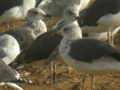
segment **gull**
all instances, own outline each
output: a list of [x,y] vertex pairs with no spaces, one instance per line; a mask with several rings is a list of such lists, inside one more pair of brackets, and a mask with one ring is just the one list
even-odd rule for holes
[[0,55],[0,59],[4,61],[5,63],[9,65],[10,64],[15,61],[15,59],[23,50],[28,48],[32,42],[33,41],[40,35],[47,31],[46,25],[42,20],[45,14],[43,11],[37,8],[35,8],[30,10],[29,11],[27,17],[27,22],[24,26],[16,28],[15,30],[10,30],[1,34],[0,37],[0,50],[1,54]]
[[[53,35],[51,34],[55,31],[53,30],[60,30],[65,24],[64,25],[64,20],[61,20],[57,22],[56,25],[53,26],[51,31],[50,29],[49,32],[47,32],[41,35],[34,41],[33,42],[28,49],[25,50],[21,53],[20,54],[17,58],[16,61],[21,61],[19,62],[23,61],[24,62],[26,60],[30,61],[42,59],[47,58],[50,56],[51,52],[55,50],[55,49],[59,44],[63,37],[64,36],[58,35]],[[89,32],[91,33],[84,33],[83,31],[83,38],[89,38],[94,39],[101,40],[105,41],[108,40],[107,34],[108,34],[107,32],[99,33],[95,33]]]
[[33,41],[40,35],[46,32],[47,32],[47,27],[43,20],[42,20],[46,15],[46,13],[42,10],[38,8],[34,8],[29,10],[26,18],[27,22],[22,26],[17,28],[14,30],[10,30],[6,32],[4,32],[12,36],[17,40],[20,45],[21,50],[28,48],[32,42]]
[[[83,31],[83,32],[87,30],[85,29],[90,29],[90,27],[86,27],[87,24],[85,22],[85,25],[84,23],[84,21],[88,21],[91,25],[90,21],[91,22],[92,20],[93,23],[96,18],[97,17],[101,16],[99,15],[95,16],[95,19],[92,15],[93,19],[93,21],[90,17],[89,14],[89,13],[94,12],[89,10],[91,10],[91,6],[94,11],[94,8],[97,12],[98,11],[100,10],[98,10],[100,5],[104,5],[105,7],[105,4],[107,8],[108,7],[112,4],[111,1],[102,1],[97,0],[88,8],[86,8],[88,5],[90,1],[91,0],[83,0],[79,1],[81,0],[76,0],[76,2],[64,0],[63,1],[61,0],[62,1],[56,0],[43,0],[39,5],[38,7],[42,8],[47,14],[54,16],[58,16],[62,17],[63,13],[63,11],[68,7],[72,7],[70,6],[75,5],[79,6],[75,8],[79,8],[80,12],[80,17],[84,19],[79,19],[78,22],[81,22],[80,25],[81,26],[83,22],[84,25],[82,27]],[[106,31],[103,35],[103,33],[97,33],[97,34],[93,32],[85,33],[90,34],[87,36],[93,36],[92,38],[98,39],[102,39],[99,37],[103,37],[102,40],[106,41],[110,40],[109,43],[110,41],[112,45],[114,45],[113,42],[114,41],[109,38],[113,35],[109,34],[108,33],[112,32],[107,29],[106,30],[110,32],[107,33]],[[103,12],[100,14],[104,13],[104,11],[105,10],[103,10],[99,12]],[[64,22],[63,21],[62,19],[61,21],[59,21],[57,27],[59,24],[59,22]],[[83,17],[87,16],[89,17],[89,19],[87,19],[87,17],[85,18]],[[94,29],[95,31],[96,27],[95,29],[91,27],[91,29]],[[113,3],[113,4],[114,5],[116,3]],[[77,2],[80,1],[79,3]],[[112,29],[114,30],[113,27]],[[85,37],[88,38],[90,37]],[[96,8],[97,6],[97,10]],[[111,9],[113,9],[112,7]],[[96,15],[95,13],[94,15]],[[90,18],[91,20],[89,20]],[[100,36],[96,36],[98,35]],[[115,1],[112,1],[113,2]],[[87,11],[89,12],[86,12]]]
[[48,14],[52,16],[55,16],[62,17],[64,10],[68,7],[72,7],[70,6],[76,5],[78,9],[79,8],[81,10],[82,10],[87,7],[88,3],[89,5],[90,0],[73,0],[75,1],[71,0],[45,0],[41,1],[41,2],[37,7],[41,8],[42,9]]
[[120,19],[119,21],[120,15],[120,6],[119,8],[120,1],[118,0],[95,0],[93,4],[92,4],[87,8],[80,12],[80,19],[78,20],[79,24],[82,28],[83,32],[84,30],[88,30],[90,31],[91,29],[91,32],[95,30],[96,31],[101,32],[99,31],[104,32],[112,32],[110,33],[114,32],[114,31],[118,26],[119,28],[120,23]]
[[3,85],[9,86],[18,90],[25,90],[16,84],[14,83],[19,82],[24,83],[22,82],[28,83],[32,83],[32,81],[28,80],[25,79],[20,77],[20,75],[17,71],[13,69],[1,60],[0,61],[0,86],[5,86]]
[[53,30],[49,31],[45,33],[44,33],[41,35],[35,40],[33,42],[30,46],[30,47],[22,51],[17,57],[15,61],[20,64],[26,63],[29,62],[36,61],[34,60],[46,59],[50,56],[51,52],[53,52],[55,49],[59,44],[62,39],[62,36],[57,34],[53,35],[53,31],[54,32],[56,31]]
[[35,7],[36,3],[36,0],[20,0],[22,1],[22,5],[16,6],[13,7],[3,12],[3,14],[1,16],[5,18],[9,18],[18,19],[25,19],[25,18],[27,15],[28,10]]
[[[87,29],[97,30],[98,28],[99,30],[104,29],[106,34],[107,31],[108,33],[114,31],[114,30],[119,24],[119,19],[118,19],[120,15],[119,14],[119,0],[113,1],[115,0],[95,0],[93,4],[91,5],[90,6],[90,7],[85,9],[85,7],[87,7],[90,1],[91,0],[81,0],[79,4],[77,1],[76,2],[68,1],[66,0],[61,1],[57,0],[43,0],[38,7],[42,8],[45,12],[51,15],[56,16],[60,16],[62,17],[63,12],[65,8],[72,6],[73,4],[76,5],[76,3],[77,2],[78,8],[80,8],[80,15],[81,19],[78,20],[80,26],[82,26],[83,31]],[[109,38],[113,35],[111,35],[106,39],[110,40]],[[101,35],[101,38],[103,34],[100,34],[99,36]],[[114,40],[110,41],[110,42],[114,42],[112,41]],[[53,8],[55,7],[56,9]],[[68,3],[65,3],[66,2]],[[83,10],[84,9],[86,10]],[[102,28],[103,27],[105,28]]]
[[20,47],[18,42],[15,38],[8,34],[4,34],[0,35],[0,62],[1,60],[5,62],[4,63],[8,64],[7,65],[13,62],[14,60],[17,56],[18,55],[20,54]]
[[[83,31],[87,29],[91,29],[91,31],[92,29],[91,34],[93,30],[99,31],[100,30],[104,30],[105,34],[107,31],[108,33],[114,31],[117,25],[118,28],[119,24],[119,19],[118,19],[120,15],[119,14],[119,0],[113,1],[115,0],[95,0],[93,4],[89,5],[91,6],[85,9],[86,5],[87,7],[90,1],[88,0],[81,0],[80,3],[77,4],[79,7],[77,8],[80,8],[80,17],[82,17],[78,20],[79,24],[81,27]],[[72,6],[71,4],[77,5],[76,4],[76,2],[69,1],[65,0],[61,1],[57,0],[44,0],[40,3],[39,7],[41,8],[47,13],[54,16],[58,16],[62,17],[63,13],[63,12],[65,9],[66,8]],[[66,3],[60,3],[62,2],[68,2]],[[101,35],[101,38],[103,34],[100,34],[99,36]],[[108,38],[112,36],[111,35],[107,38],[108,39],[110,39]],[[53,8],[55,7],[56,9]],[[112,40],[111,42],[113,42]],[[86,10],[83,10],[84,9]],[[96,34],[95,35],[96,37]]]
[[1,0],[0,7],[0,15],[2,15],[4,11],[9,9],[15,6],[19,6],[22,5],[23,0],[16,0],[12,1],[4,0],[2,2]]
[[[66,8],[64,15],[65,24],[63,28],[60,30],[55,30],[62,35],[63,35],[63,38],[58,47],[58,51],[60,55],[67,64],[72,67],[78,70],[79,71],[91,73],[95,71],[100,72],[106,70],[120,70],[120,52],[115,48],[104,42],[98,40],[92,39],[82,39],[82,32],[77,21],[79,15],[79,11],[77,10],[73,10],[73,8],[71,7],[67,9]],[[93,82],[91,85],[91,90],[93,90]],[[80,90],[83,90],[83,87],[81,87],[82,89]]]
[[25,49],[30,46],[27,46],[32,43],[32,41],[36,39],[36,37],[47,31],[45,23],[42,20],[44,15],[46,15],[41,9],[35,8],[30,10],[29,11],[27,17],[27,23],[22,27],[20,27],[14,30],[11,30],[1,34],[0,37],[0,53],[1,51],[0,57],[1,61],[0,59],[0,83],[1,87],[3,85],[7,85],[15,88],[19,90],[23,90],[23,89],[14,83],[11,82],[23,82],[32,83],[32,81],[27,81],[27,80],[20,77],[19,73],[18,73],[13,69],[9,66],[12,62],[14,62],[15,59],[17,55],[19,55],[23,48],[24,49]]
[[120,4],[119,0],[114,0],[116,1],[112,0],[95,0],[95,2],[89,6],[89,7],[84,10],[80,12],[80,19],[78,21],[81,27],[82,26],[94,26],[101,25],[112,26],[119,25],[120,22],[118,18],[120,17],[120,9],[119,4]]

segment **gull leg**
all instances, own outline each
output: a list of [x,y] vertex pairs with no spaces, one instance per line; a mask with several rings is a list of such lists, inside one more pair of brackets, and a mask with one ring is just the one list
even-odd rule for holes
[[113,47],[114,45],[114,40],[113,35],[111,30],[110,33],[110,42],[112,43],[110,43]]
[[81,88],[80,90],[84,90],[84,86],[86,79],[86,73],[83,73],[82,75]]
[[111,33],[112,45],[113,47],[114,45],[114,37],[120,30],[120,26],[116,27]]
[[54,84],[56,81],[56,65],[54,60],[53,62],[53,58],[57,56],[58,54],[58,46],[52,53],[49,57],[48,59],[51,63],[51,67],[52,77],[52,83]]
[[6,31],[9,31],[10,27],[9,23],[8,25],[7,23],[6,28],[7,28]]
[[74,69],[72,67],[68,67],[68,74],[70,75],[73,71]]
[[109,29],[107,33],[108,41],[109,45],[111,43],[110,39],[111,41],[110,34],[110,30]]
[[55,61],[53,61],[51,62],[51,66],[52,78],[52,82],[53,84],[56,83],[56,66]]
[[119,31],[120,27],[115,28],[114,30],[110,29],[108,32],[108,37],[107,35],[108,39],[108,43],[114,47],[115,46],[114,43],[114,35]]
[[91,90],[94,90],[94,81],[95,77],[94,79],[94,73],[90,73],[91,80],[91,84],[90,87],[91,85]]

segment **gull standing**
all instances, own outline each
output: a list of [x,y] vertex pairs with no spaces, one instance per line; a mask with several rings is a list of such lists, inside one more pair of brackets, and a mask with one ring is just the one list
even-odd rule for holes
[[[110,69],[115,70],[120,70],[120,52],[111,46],[101,41],[96,40],[92,39],[82,39],[82,35],[81,30],[77,21],[79,14],[79,12],[76,8],[76,10],[71,7],[66,10],[65,11],[64,16],[65,24],[64,26],[61,30],[57,30],[57,32],[62,34],[63,36],[63,38],[59,46],[59,53],[60,55],[64,60],[67,64],[77,69],[78,70],[85,72],[90,72],[99,71],[97,72]],[[91,87],[91,90],[93,90],[93,84]]]
[[[79,24],[82,28],[83,31],[86,31],[87,30],[91,32],[92,34],[94,30],[95,31],[100,32],[106,32],[104,33],[108,32],[109,33],[105,35],[107,36],[108,34],[108,39],[110,43],[114,46],[114,37],[120,29],[118,29],[120,25],[120,19],[119,21],[120,15],[120,1],[118,0],[95,0],[93,4],[91,5],[90,6],[90,7],[80,12],[80,19],[78,20]],[[117,32],[115,31],[118,30]],[[102,37],[102,34],[101,35]]]
[[32,8],[34,9],[30,9],[28,12],[27,18],[26,16],[27,21],[24,25],[24,26],[16,28],[15,30],[10,30],[6,32],[4,32],[12,36],[19,42],[21,50],[28,48],[33,41],[34,40],[40,35],[46,32],[47,32],[47,28],[46,24],[42,20],[46,15],[46,13],[42,10],[38,8]]

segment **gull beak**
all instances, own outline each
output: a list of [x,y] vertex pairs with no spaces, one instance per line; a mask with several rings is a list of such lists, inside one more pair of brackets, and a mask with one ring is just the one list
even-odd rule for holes
[[46,14],[45,17],[47,18],[51,18],[52,16],[48,14]]
[[47,18],[53,17],[51,15],[47,14],[44,10],[40,9],[39,9],[42,15],[46,18],[49,17]]

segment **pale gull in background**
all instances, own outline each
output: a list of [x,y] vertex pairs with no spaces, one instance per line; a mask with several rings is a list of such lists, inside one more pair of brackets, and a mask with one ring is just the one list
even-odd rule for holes
[[5,11],[4,12],[1,16],[5,18],[9,18],[20,19],[25,19],[25,18],[27,15],[28,10],[35,7],[36,3],[36,0],[22,0],[22,5],[18,6],[11,7],[11,8]]
[[44,0],[37,6],[42,9],[48,14],[52,16],[57,16],[62,17],[63,13],[63,11],[68,7],[72,7],[70,6],[76,5],[78,9],[79,7],[79,10],[83,10],[86,6],[87,8],[87,6],[90,1],[91,0]]

